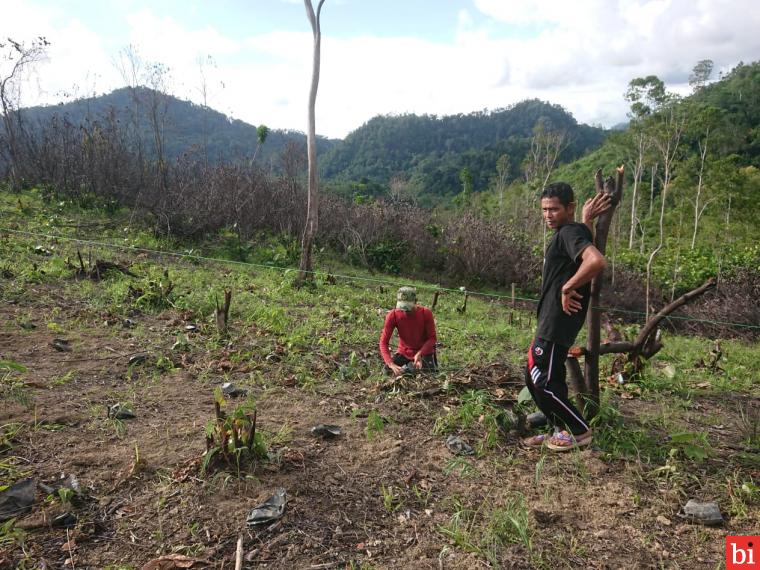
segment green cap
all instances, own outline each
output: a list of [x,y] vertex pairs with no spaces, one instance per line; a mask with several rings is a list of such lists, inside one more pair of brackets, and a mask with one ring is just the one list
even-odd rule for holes
[[405,311],[411,311],[416,305],[417,300],[416,289],[413,287],[404,286],[399,289],[397,295],[397,301],[396,308]]

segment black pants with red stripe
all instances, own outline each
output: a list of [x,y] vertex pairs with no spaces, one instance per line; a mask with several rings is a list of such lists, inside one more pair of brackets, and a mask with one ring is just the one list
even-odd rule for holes
[[528,350],[528,364],[526,368],[526,384],[537,406],[545,415],[550,423],[560,429],[566,429],[576,436],[589,430],[588,424],[576,407],[569,401],[566,380],[565,362],[569,348],[536,337]]

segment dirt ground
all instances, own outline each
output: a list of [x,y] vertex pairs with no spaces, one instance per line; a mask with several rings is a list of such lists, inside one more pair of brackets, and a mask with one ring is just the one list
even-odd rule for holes
[[[134,329],[109,315],[96,314],[77,302],[61,298],[57,307],[36,305],[32,294],[23,301],[0,304],[0,358],[22,363],[29,369],[25,377],[33,402],[29,408],[10,401],[1,402],[0,425],[21,423],[24,427],[1,457],[12,457],[19,471],[51,487],[73,474],[82,489],[68,507],[39,488],[31,512],[18,518],[15,526],[25,531],[24,545],[0,546],[0,568],[187,568],[234,568],[238,536],[243,537],[244,568],[662,568],[717,568],[723,559],[726,534],[758,534],[758,513],[734,519],[722,503],[726,524],[716,527],[695,526],[678,516],[687,498],[720,499],[717,486],[700,484],[700,473],[685,474],[685,484],[677,489],[651,474],[651,468],[633,460],[603,460],[598,449],[558,455],[520,448],[516,434],[505,434],[497,447],[481,458],[467,460],[470,470],[447,469],[453,459],[442,436],[433,435],[433,423],[442,410],[457,404],[450,392],[419,392],[431,385],[425,378],[394,387],[327,381],[310,390],[298,387],[269,360],[237,362],[234,355],[257,342],[257,331],[211,351],[176,355],[175,370],[161,370],[150,364],[157,353],[168,353],[177,333],[193,320],[172,310],[155,316],[134,315]],[[258,394],[258,426],[272,434],[281,434],[270,447],[274,458],[252,470],[200,475],[199,460],[205,449],[204,426],[214,416],[212,388],[229,380]],[[442,532],[462,504],[476,514],[509,501],[517,493],[523,495],[533,531],[531,552],[520,542],[497,548],[498,559],[490,561]],[[280,521],[260,529],[246,528],[247,513],[282,486],[287,492],[286,514]],[[522,382],[518,370],[500,369],[478,377],[487,389],[514,397]],[[728,411],[733,403],[717,399],[700,402],[704,413],[722,414],[727,418],[716,437],[727,446],[740,444]],[[106,418],[106,406],[120,401],[133,402],[137,418],[118,423]],[[366,435],[366,409],[376,409],[391,422],[372,440]],[[339,424],[344,434],[330,441],[311,436],[310,428],[319,423]],[[36,328],[18,326],[26,316],[53,312],[67,333],[49,329],[44,318],[30,318]],[[53,528],[51,521],[66,510],[77,516],[71,528]],[[732,452],[728,446],[709,461],[711,470],[726,466]],[[623,412],[634,415],[646,409],[646,402],[623,401]],[[267,385],[246,385],[253,370],[263,371]],[[50,343],[61,336],[70,341],[70,352],[58,352]],[[128,367],[129,356],[145,352],[150,356],[145,364]],[[164,556],[163,565],[147,563]],[[192,335],[206,335],[203,325]]]

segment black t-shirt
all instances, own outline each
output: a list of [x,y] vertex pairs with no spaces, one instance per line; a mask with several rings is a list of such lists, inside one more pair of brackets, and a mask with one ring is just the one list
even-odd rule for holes
[[582,309],[570,316],[563,312],[561,301],[561,288],[577,272],[582,260],[580,255],[585,248],[593,243],[593,235],[587,226],[580,223],[572,222],[560,227],[552,238],[547,248],[543,272],[542,290],[537,312],[538,327],[535,336],[567,347],[571,347],[585,320],[590,298],[590,282],[576,290],[582,295]]

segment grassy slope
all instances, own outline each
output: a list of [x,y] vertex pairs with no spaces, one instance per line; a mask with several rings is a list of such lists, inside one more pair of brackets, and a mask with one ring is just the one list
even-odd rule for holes
[[[471,555],[497,566],[518,558],[538,568],[568,565],[567,553],[591,567],[600,564],[600,553],[619,538],[615,532],[608,540],[595,520],[595,496],[615,492],[628,510],[633,559],[643,563],[662,563],[670,557],[691,567],[712,567],[722,551],[722,532],[675,524],[651,528],[656,514],[672,519],[685,497],[716,499],[729,519],[730,534],[745,534],[757,525],[757,460],[743,449],[758,445],[756,404],[760,389],[754,369],[758,347],[730,340],[721,341],[724,357],[717,372],[696,364],[709,358],[712,340],[672,336],[637,384],[605,387],[605,404],[597,431],[598,450],[563,458],[519,452],[514,435],[505,436],[497,429],[498,401],[518,396],[523,351],[530,338],[530,312],[516,312],[511,326],[508,307],[472,297],[464,315],[457,311],[462,295],[445,292],[436,308],[443,371],[433,385],[448,384],[442,399],[420,404],[410,386],[389,384],[380,371],[376,345],[384,311],[393,304],[394,286],[372,281],[318,278],[314,288],[292,289],[293,273],[281,268],[170,259],[133,251],[80,245],[83,256],[127,263],[138,277],[114,275],[101,282],[73,280],[64,259],[76,259],[75,243],[0,232],[1,300],[12,313],[0,331],[16,343],[35,334],[23,328],[30,321],[51,334],[81,339],[99,336],[117,343],[126,336],[113,324],[130,317],[139,322],[128,339],[152,354],[147,385],[114,382],[108,397],[136,402],[144,389],[175,381],[183,368],[195,369],[194,390],[206,391],[227,378],[253,391],[261,409],[297,400],[318,408],[328,398],[350,393],[351,405],[342,412],[358,429],[392,439],[390,431],[413,430],[415,454],[442,444],[442,435],[461,432],[478,450],[478,459],[444,459],[426,478],[440,482],[433,492],[379,475],[366,492],[378,502],[392,527],[398,514],[410,508],[427,537],[422,540],[457,567],[472,566]],[[107,216],[61,204],[45,208],[33,193],[18,197],[0,193],[1,227],[149,248],[188,249],[125,228],[128,215]],[[0,459],[0,480],[16,480],[28,467],[41,473],[51,469],[39,459],[22,468],[11,458],[28,454],[25,443],[44,436],[23,420],[12,429],[27,430]],[[31,381],[47,380],[49,390],[65,389],[79,372],[60,370],[44,379],[32,365],[27,373],[0,371],[5,387],[15,381],[32,401],[42,398]],[[550,510],[567,499],[569,509],[578,509],[587,527],[568,520],[568,528],[547,533],[534,510]],[[226,288],[233,291],[230,341],[213,333],[213,302]],[[159,335],[154,321],[171,317],[199,323],[202,333],[187,335],[178,325]],[[276,264],[283,260],[276,243],[258,248],[253,259]],[[229,249],[224,240],[194,245],[194,252],[222,254]],[[200,362],[229,360],[231,371],[222,373],[212,366],[192,368],[183,355]],[[93,412],[85,430],[98,435],[111,428]],[[370,565],[372,561],[348,548],[342,561]],[[324,258],[321,265],[342,274],[356,271]],[[387,419],[392,429],[371,424],[372,411]],[[202,441],[201,429],[186,428],[196,449]],[[166,268],[174,289],[168,298],[162,297]],[[386,553],[378,567],[406,564]],[[166,539],[155,535],[151,549],[166,548]],[[111,353],[99,345],[90,356],[106,358]],[[578,496],[562,499],[568,480]],[[267,435],[270,447],[277,447],[277,429]],[[513,486],[493,488],[495,480],[510,480]],[[0,539],[14,543],[14,535],[6,528]],[[90,396],[82,406],[96,407],[97,398]],[[424,519],[425,506],[435,510],[430,521]],[[40,245],[53,255],[34,251]],[[420,295],[429,304],[432,292]]]

